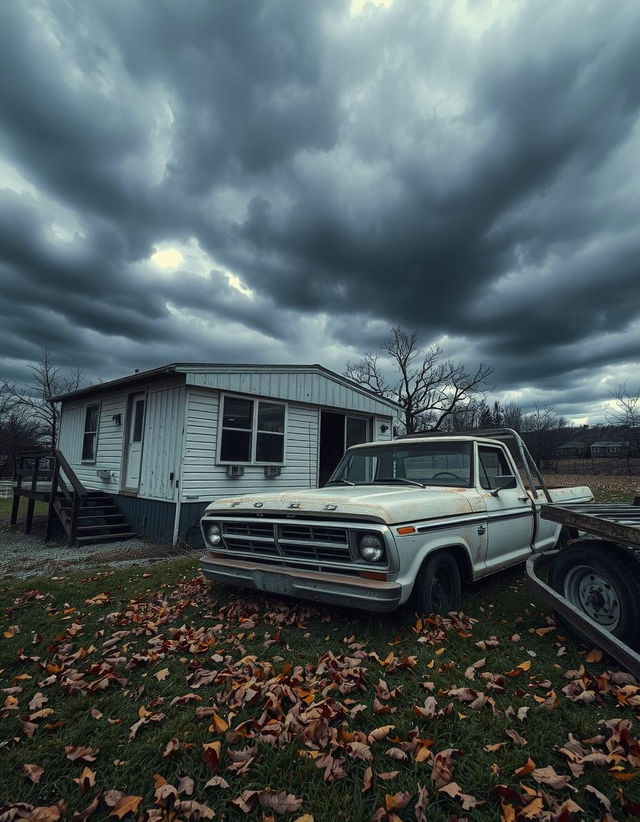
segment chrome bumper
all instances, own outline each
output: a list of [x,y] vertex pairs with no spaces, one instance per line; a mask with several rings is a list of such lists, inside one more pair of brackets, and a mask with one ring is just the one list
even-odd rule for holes
[[241,586],[270,593],[298,597],[310,600],[379,612],[390,612],[399,606],[403,587],[397,582],[366,579],[352,576],[281,568],[276,570],[251,562],[215,557],[207,553],[200,558],[203,573],[206,578],[223,583]]

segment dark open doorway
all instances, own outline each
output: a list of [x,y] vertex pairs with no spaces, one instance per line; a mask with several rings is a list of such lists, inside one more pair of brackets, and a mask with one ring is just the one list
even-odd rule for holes
[[324,486],[329,479],[348,446],[368,441],[370,437],[370,427],[369,420],[365,417],[348,416],[344,414],[321,410],[319,461],[319,485]]

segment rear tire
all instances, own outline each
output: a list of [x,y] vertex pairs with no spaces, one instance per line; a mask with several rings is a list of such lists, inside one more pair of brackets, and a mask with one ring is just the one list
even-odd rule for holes
[[[564,548],[552,559],[549,575],[549,585],[598,624],[632,648],[640,649],[640,564],[621,549],[612,548],[604,542],[595,540],[581,540]],[[583,644],[590,646],[595,643],[558,613],[560,620],[569,634]]]
[[430,556],[424,561],[416,578],[413,589],[415,606],[418,612],[425,614],[436,613],[442,614],[452,610],[458,606],[461,596],[461,578],[458,566],[454,558],[444,550]]

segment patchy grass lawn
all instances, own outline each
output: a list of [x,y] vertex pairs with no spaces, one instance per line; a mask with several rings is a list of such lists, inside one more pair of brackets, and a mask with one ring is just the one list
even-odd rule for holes
[[596,502],[632,502],[635,496],[640,496],[640,476],[619,475],[563,474],[548,473],[544,475],[547,483],[551,486],[576,486],[585,485],[590,487],[594,493]]
[[[76,573],[57,578],[0,582],[0,821],[29,818],[42,822],[115,818],[154,820],[226,819],[343,820],[522,820],[609,820],[640,814],[639,686],[633,679],[565,638],[544,606],[538,605],[525,588],[522,569],[514,569],[468,591],[460,615],[424,620],[407,609],[383,617],[343,609],[317,607],[206,584],[193,560],[180,560],[142,569]],[[590,484],[598,501],[630,500],[638,478],[569,475],[566,484]]]
[[568,642],[525,589],[521,569],[513,570],[469,591],[459,616],[421,620],[407,609],[383,617],[207,586],[193,561],[180,560],[142,570],[73,575],[1,585],[0,804],[27,803],[4,811],[3,821],[29,815],[28,806],[43,808],[32,819],[127,817],[160,820],[222,818],[329,820],[408,819],[428,820],[603,819],[610,802],[614,819],[640,810],[640,745],[636,738],[640,691],[628,675],[607,672],[606,665]]
[[[10,518],[13,500],[13,496],[6,498],[0,498],[0,521],[4,520],[8,522]],[[35,501],[34,514],[36,516],[46,516],[48,511],[48,504],[40,501]],[[26,497],[21,499],[19,514],[19,519],[23,519],[26,515],[27,505]]]

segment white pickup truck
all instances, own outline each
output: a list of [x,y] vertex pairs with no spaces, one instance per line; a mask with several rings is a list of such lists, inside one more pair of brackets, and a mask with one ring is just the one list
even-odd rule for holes
[[[472,582],[526,559],[532,551],[544,551],[574,535],[556,523],[538,517],[542,493],[548,503],[590,502],[593,498],[589,487],[548,488],[519,435],[507,428],[487,433],[470,432],[448,436],[414,435],[383,443],[369,443],[349,448],[325,488],[248,495],[216,500],[208,506],[200,523],[207,551],[201,559],[203,574],[210,579],[263,591],[378,611],[390,611],[414,597],[413,605],[423,613],[452,610],[458,603],[463,582]],[[510,451],[518,455],[518,467]]]

